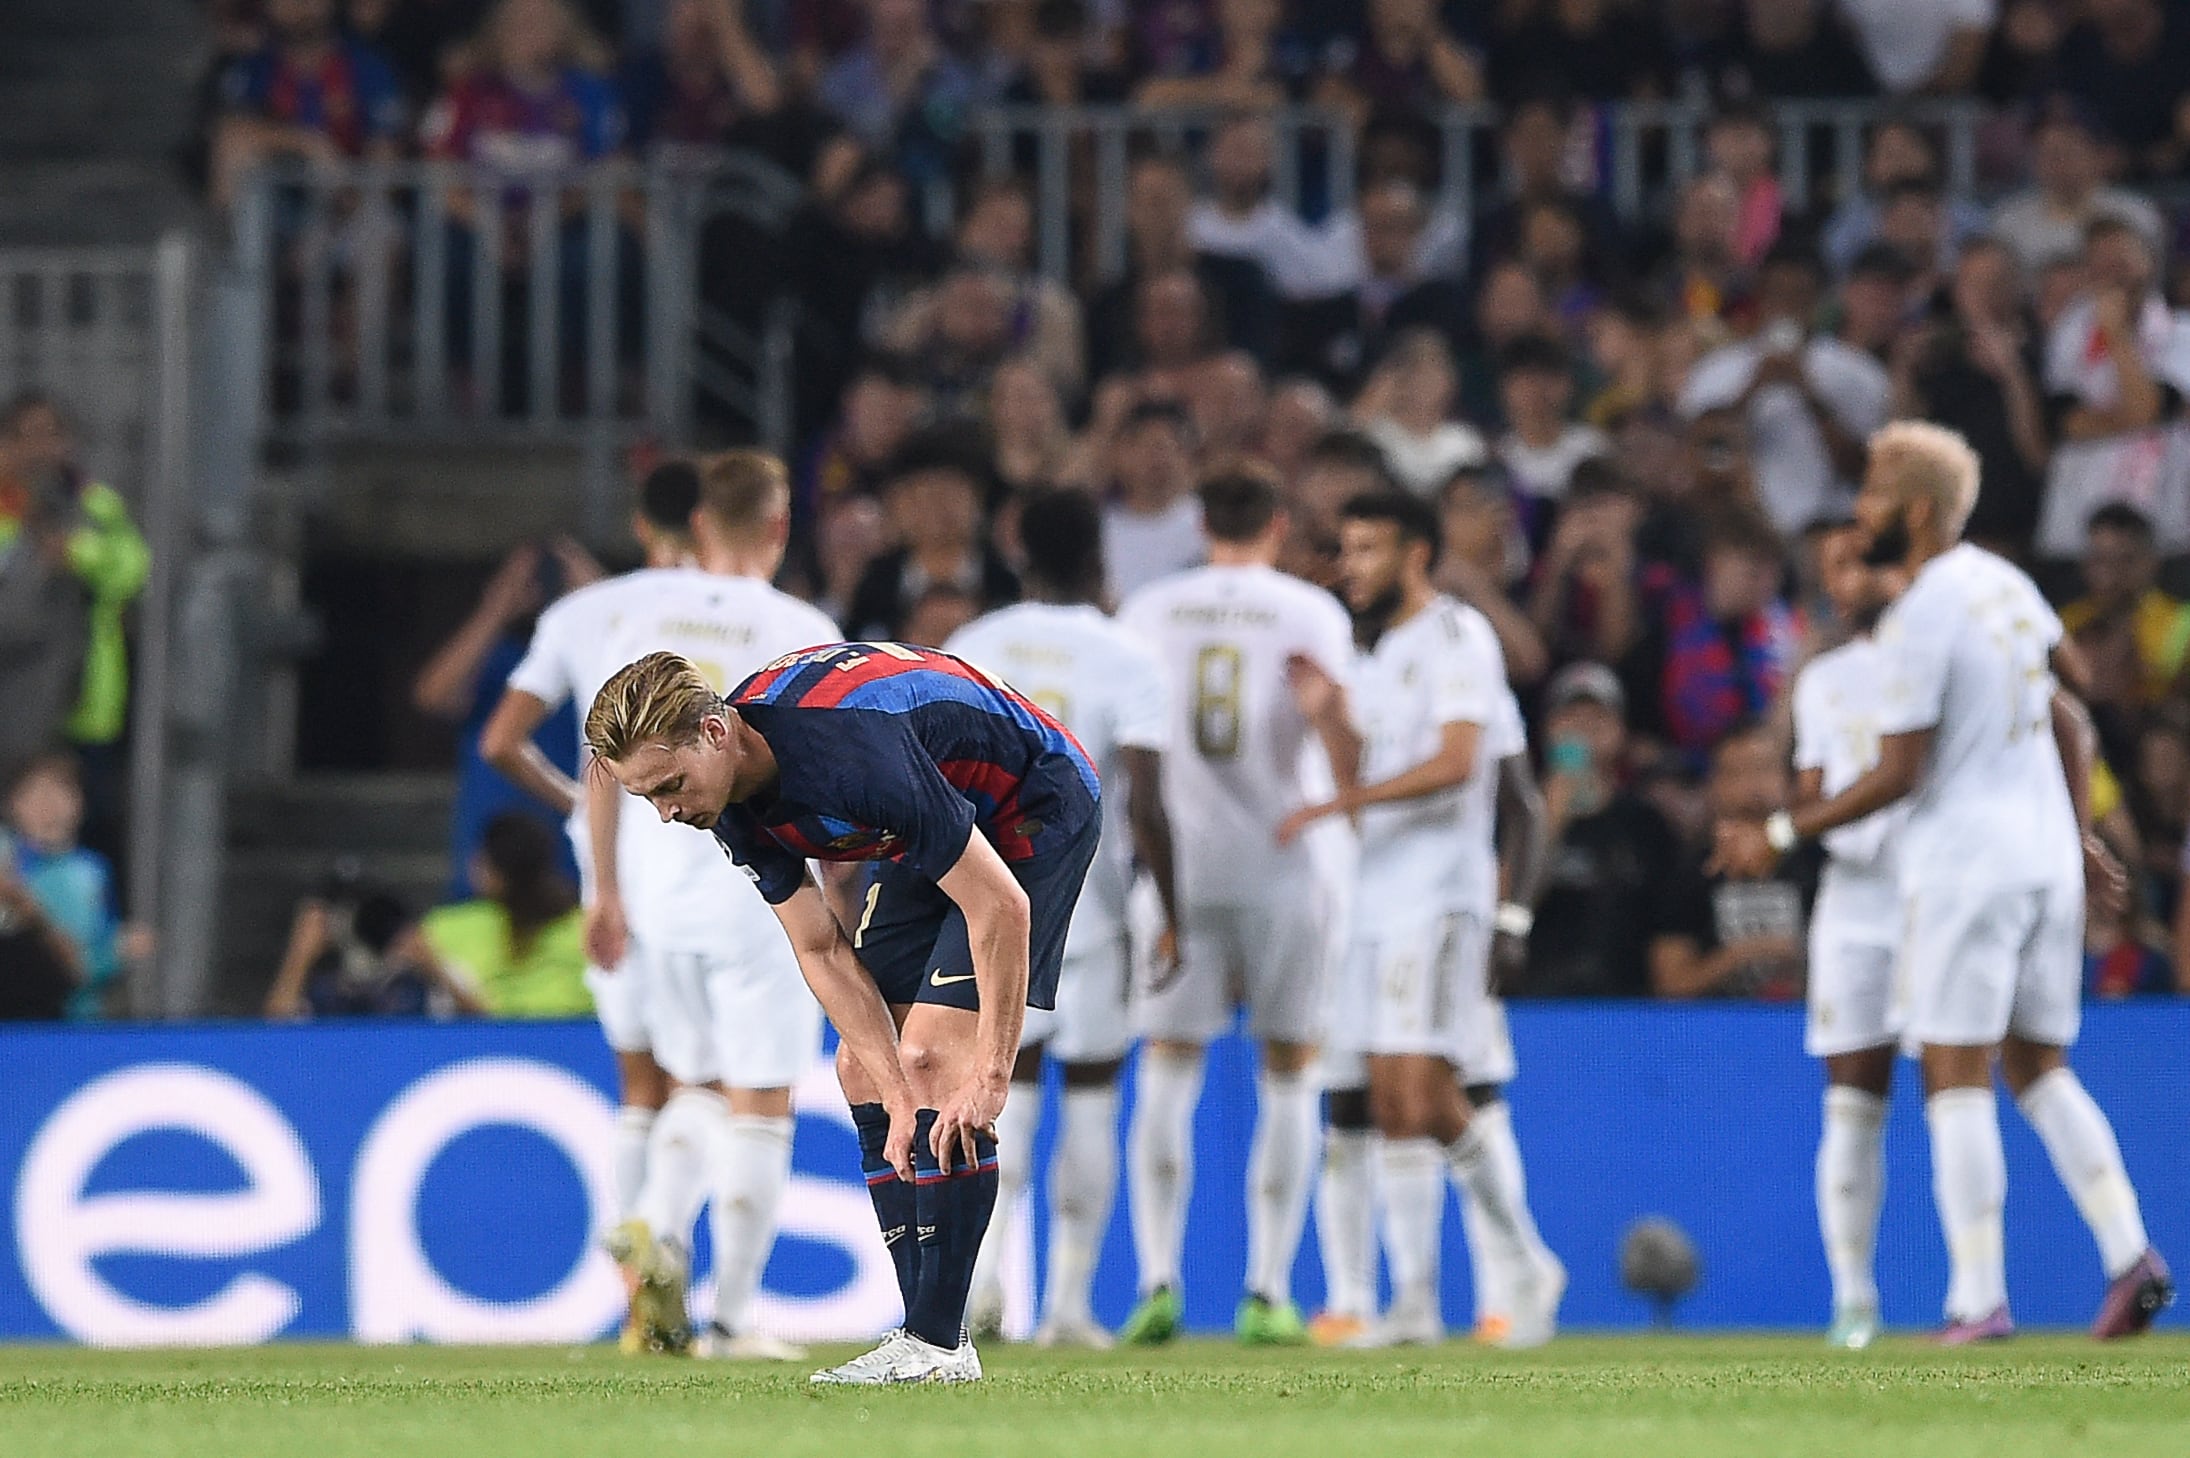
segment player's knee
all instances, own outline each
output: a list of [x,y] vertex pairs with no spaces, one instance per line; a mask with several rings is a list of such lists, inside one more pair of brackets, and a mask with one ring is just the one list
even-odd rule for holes
[[2000,1052],[2001,1071],[2012,1093],[2018,1097],[2034,1083],[2053,1071],[2066,1065],[2066,1051],[2056,1046],[2035,1043],[2012,1037],[2002,1045]]
[[847,1045],[840,1043],[836,1053],[835,1066],[839,1084],[849,1103],[855,1105],[879,1101],[880,1095]]

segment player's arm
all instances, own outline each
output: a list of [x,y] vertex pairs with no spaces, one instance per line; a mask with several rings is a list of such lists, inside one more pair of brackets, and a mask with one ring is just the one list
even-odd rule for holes
[[1928,727],[1880,737],[1878,762],[1837,795],[1809,801],[1775,815],[1763,823],[1723,821],[1717,827],[1715,849],[1707,870],[1738,876],[1765,876],[1794,845],[1878,812],[1906,798],[1915,789],[1932,747],[1934,728]]
[[1743,937],[1705,953],[1693,936],[1661,935],[1651,940],[1649,966],[1653,996],[1666,999],[1691,999],[1711,995],[1740,968],[1756,963],[1799,959],[1803,949],[1791,938],[1773,935]]
[[584,915],[584,939],[586,954],[596,967],[609,972],[620,966],[628,951],[628,927],[621,902],[618,851],[621,793],[613,778],[596,762],[590,762],[581,773],[587,835],[587,847],[593,895]]
[[1465,783],[1473,771],[1482,728],[1475,722],[1455,721],[1441,725],[1439,749],[1430,759],[1381,781],[1349,787],[1342,784],[1333,800],[1299,808],[1282,823],[1276,832],[1279,845],[1289,845],[1311,823],[1334,814],[1352,814],[1374,805],[1429,797]]
[[[480,751],[483,759],[520,789],[565,816],[579,803],[579,786],[533,742],[533,735],[551,712],[551,706],[525,690],[507,688],[481,732]],[[612,783],[607,796],[612,804],[616,792]],[[613,823],[613,811],[607,818]]]
[[896,1024],[871,977],[865,970],[811,875],[773,909],[791,942],[801,973],[846,1048],[875,1088],[891,1122],[885,1156],[902,1178],[912,1179],[910,1148],[916,1105],[898,1057]]
[[973,1133],[990,1128],[1003,1107],[1022,1032],[1030,971],[1031,908],[1026,894],[989,841],[977,832],[970,833],[961,856],[936,883],[964,914],[979,1004],[972,1071],[966,1084],[939,1107],[933,1138],[934,1152],[947,1169],[956,1164],[961,1148],[968,1163],[977,1163]]
[[1496,913],[1493,964],[1501,977],[1517,973],[1526,961],[1527,939],[1533,928],[1533,915],[1550,873],[1552,840],[1548,807],[1525,751],[1501,758],[1498,767],[1496,829],[1504,893]]
[[1286,677],[1297,708],[1325,750],[1338,797],[1318,807],[1303,807],[1279,827],[1278,844],[1288,844],[1309,821],[1337,812],[1342,802],[1359,790],[1359,766],[1363,741],[1353,723],[1344,685],[1307,653],[1295,653],[1286,660]]
[[[2125,906],[2129,893],[2129,876],[2119,857],[2095,828],[2092,788],[2098,755],[2097,729],[2082,699],[2068,687],[2068,679],[2057,674],[2060,679],[2050,701],[2050,723],[2079,830],[2084,859],[2087,896],[2095,903],[2118,912]],[[2071,667],[2081,668],[2079,659]]]
[[1161,753],[1148,747],[1122,747],[1120,756],[1128,777],[1127,813],[1134,854],[1154,881],[1167,926],[1175,936],[1179,927],[1171,825],[1161,791]]

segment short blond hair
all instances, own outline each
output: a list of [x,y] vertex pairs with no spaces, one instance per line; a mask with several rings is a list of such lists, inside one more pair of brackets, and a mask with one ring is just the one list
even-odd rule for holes
[[788,471],[778,458],[758,449],[738,448],[702,457],[697,464],[700,490],[698,509],[729,535],[746,535],[759,531],[788,513],[790,498]]
[[674,653],[654,652],[618,670],[598,692],[583,724],[586,744],[598,758],[619,762],[644,743],[658,743],[674,748],[697,739],[704,716],[721,708],[723,701],[693,663]]
[[1931,501],[1949,538],[1959,538],[1978,499],[1981,476],[1980,459],[1962,435],[1943,426],[1920,420],[1903,420],[1888,424],[1872,436],[1869,443],[1871,469],[1887,471],[1905,496],[1919,494]]

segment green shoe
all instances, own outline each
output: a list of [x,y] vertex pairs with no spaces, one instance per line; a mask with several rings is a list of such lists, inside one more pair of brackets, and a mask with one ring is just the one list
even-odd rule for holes
[[1878,1339],[1882,1330],[1878,1312],[1875,1306],[1860,1306],[1837,1311],[1827,1336],[1828,1346],[1839,1350],[1858,1351],[1866,1349]]
[[1168,1343],[1179,1334],[1182,1311],[1182,1299],[1172,1287],[1161,1287],[1145,1296],[1118,1334],[1118,1341],[1123,1345],[1153,1346]]
[[1293,1346],[1306,1344],[1309,1338],[1306,1325],[1296,1305],[1289,1301],[1275,1305],[1260,1296],[1251,1294],[1242,1298],[1235,1315],[1235,1335],[1243,1345]]

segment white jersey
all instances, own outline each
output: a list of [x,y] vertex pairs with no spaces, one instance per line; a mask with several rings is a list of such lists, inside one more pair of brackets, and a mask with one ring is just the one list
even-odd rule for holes
[[1309,855],[1300,841],[1280,850],[1274,832],[1283,819],[1306,802],[1305,765],[1322,757],[1290,689],[1286,663],[1298,653],[1344,684],[1353,650],[1348,616],[1333,597],[1319,588],[1266,566],[1210,566],[1193,569],[1151,585],[1125,603],[1119,619],[1156,648],[1172,698],[1172,729],[1165,761],[1165,793],[1174,833],[1180,896],[1192,902],[1250,905],[1264,902],[1290,878],[1314,875]]
[[1434,794],[1366,807],[1361,813],[1356,915],[1365,932],[1394,914],[1448,910],[1461,902],[1487,911],[1495,902],[1493,823],[1496,795],[1479,792],[1495,780],[1495,762],[1488,753],[1506,686],[1502,654],[1490,624],[1474,609],[1440,595],[1414,616],[1387,631],[1354,665],[1354,707],[1364,738],[1360,777],[1364,785],[1388,780],[1436,757],[1447,725],[1465,723],[1480,727],[1477,754],[1466,781]]
[[[1820,771],[1821,793],[1826,799],[1839,794],[1877,764],[1886,666],[1872,638],[1856,638],[1811,660],[1798,674],[1792,693],[1795,769]],[[1895,805],[1825,833],[1821,840],[1831,859],[1826,873],[1840,883],[1842,895],[1860,891],[1865,912],[1874,910],[1889,927],[1898,915],[1895,887],[1895,835],[1909,815],[1906,805]]]
[[1122,752],[1127,749],[1164,750],[1170,722],[1163,671],[1150,647],[1095,607],[1024,603],[986,615],[954,635],[944,649],[1002,680],[1049,712],[1070,730],[1096,766],[1106,788],[1104,840],[1073,915],[1066,955],[1122,936],[1131,870],[1124,794],[1109,791],[1122,781]]
[[[689,568],[643,569],[580,589],[554,603],[541,616],[525,657],[508,684],[552,706],[570,698],[582,723],[602,685],[621,668],[652,651],[672,651],[691,661],[718,691],[726,691],[779,656],[839,638],[837,627],[819,611],[757,580],[716,575]],[[663,822],[642,799],[621,795],[616,867],[633,937],[652,950],[703,950],[719,942],[723,917],[765,908],[756,890],[721,851],[713,837]],[[582,807],[571,820],[583,864],[586,858]]]
[[2061,624],[2026,575],[1996,556],[1964,543],[1928,563],[1882,621],[1876,636],[1884,687],[1877,731],[1882,735],[1934,730],[1930,756],[1913,793],[1899,847],[1902,876],[2006,889],[2081,884],[2080,836],[2051,727],[2051,652],[2062,636]]

